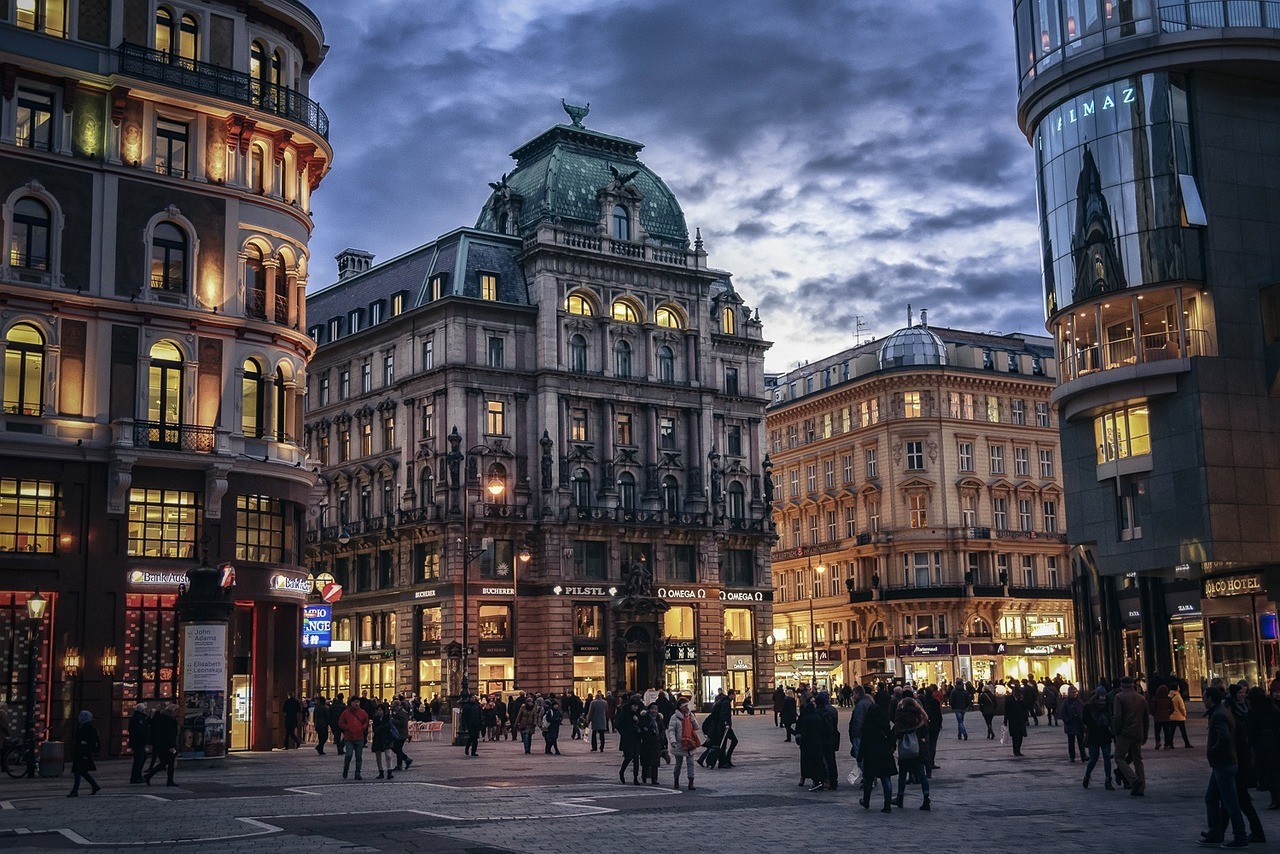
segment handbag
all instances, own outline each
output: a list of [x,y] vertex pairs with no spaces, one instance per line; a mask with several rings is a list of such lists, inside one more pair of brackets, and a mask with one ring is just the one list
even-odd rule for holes
[[858,785],[861,780],[861,769],[855,767],[854,769],[850,770],[847,776],[847,781],[849,785],[854,786]]
[[904,733],[899,742],[899,749],[898,751],[900,760],[912,760],[918,758],[920,754],[920,748],[919,739],[915,731]]
[[1002,745],[1006,744],[1009,734],[1007,725],[1003,724],[1002,723],[1000,731],[999,742]]

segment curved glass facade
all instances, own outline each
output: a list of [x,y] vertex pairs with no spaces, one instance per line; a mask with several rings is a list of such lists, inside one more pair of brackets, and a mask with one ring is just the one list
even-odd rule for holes
[[1201,277],[1198,234],[1187,223],[1203,222],[1191,155],[1186,91],[1176,74],[1158,73],[1117,80],[1057,105],[1034,130],[1047,318],[1070,305],[1126,288]]
[[1032,82],[1037,74],[1076,55],[1125,38],[1159,32],[1170,33],[1229,27],[1269,28],[1280,27],[1280,4],[1273,0],[1015,0],[1014,6],[1020,89]]

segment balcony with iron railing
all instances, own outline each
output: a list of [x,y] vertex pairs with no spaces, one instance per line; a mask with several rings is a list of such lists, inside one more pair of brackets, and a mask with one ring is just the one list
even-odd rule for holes
[[133,421],[133,447],[144,447],[154,449],[183,451],[201,453],[212,453],[215,448],[215,430],[211,427],[150,421]]
[[663,510],[649,510],[614,508],[570,506],[563,512],[565,521],[610,522],[648,526],[666,526],[704,528],[708,526],[710,516],[706,513],[674,512]]
[[220,98],[294,122],[308,128],[327,140],[329,133],[329,120],[323,109],[313,100],[284,86],[255,79],[246,73],[211,64],[182,58],[168,52],[124,42],[117,49],[118,70],[122,74],[162,84],[188,92]]

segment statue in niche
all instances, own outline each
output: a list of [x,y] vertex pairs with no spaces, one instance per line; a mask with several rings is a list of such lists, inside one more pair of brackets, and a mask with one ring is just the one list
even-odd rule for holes
[[772,504],[774,493],[774,486],[772,476],[772,469],[773,465],[767,453],[762,463],[763,477],[763,486],[764,500],[766,504]]
[[633,562],[628,573],[627,584],[627,597],[648,598],[653,596],[652,585],[652,575],[645,563],[641,561]]
[[544,433],[542,438],[539,443],[542,448],[542,454],[540,462],[541,470],[542,487],[543,491],[550,491],[552,486],[552,471],[553,461],[551,453],[553,442],[549,436],[548,431],[544,429]]

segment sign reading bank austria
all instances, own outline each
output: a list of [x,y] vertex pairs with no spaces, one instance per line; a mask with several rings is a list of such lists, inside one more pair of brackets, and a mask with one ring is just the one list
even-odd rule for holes
[[[311,591],[311,582],[303,572],[288,571],[275,567],[248,567],[238,566],[233,568],[236,595],[252,598],[281,598],[304,600]],[[127,581],[130,589],[141,592],[166,593],[178,593],[181,587],[188,584],[188,566],[169,566],[165,567],[137,567],[127,570]]]

